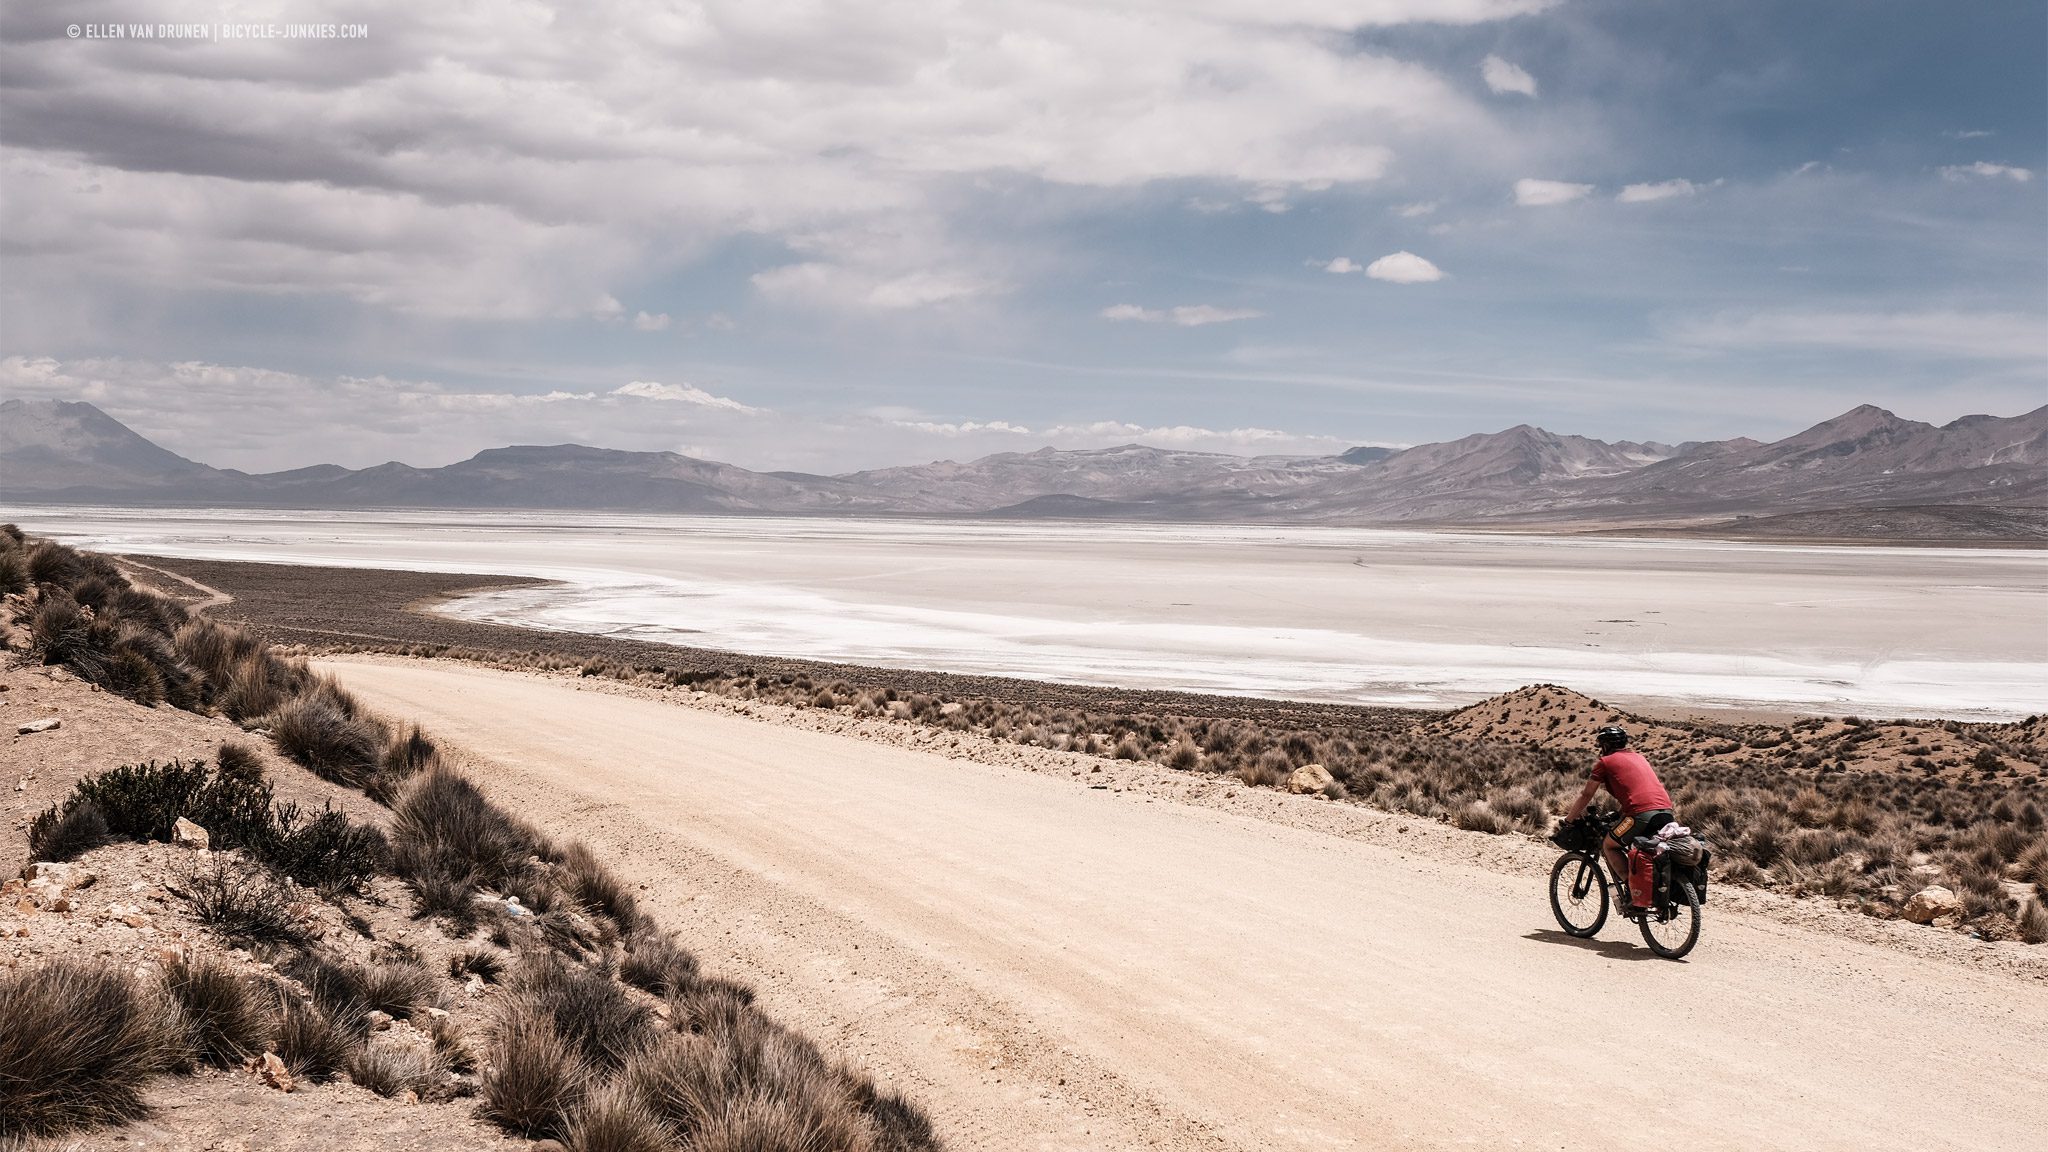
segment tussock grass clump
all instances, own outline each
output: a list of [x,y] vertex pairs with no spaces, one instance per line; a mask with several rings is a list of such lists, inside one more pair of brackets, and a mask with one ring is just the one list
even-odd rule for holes
[[695,959],[675,943],[671,937],[648,925],[634,930],[624,941],[625,953],[619,962],[619,977],[628,983],[658,996],[667,997],[685,988],[698,977],[698,966]]
[[558,1035],[549,1017],[529,1007],[515,1006],[506,1013],[495,1032],[481,1086],[482,1116],[513,1132],[535,1139],[558,1138],[562,1135],[570,1113],[584,1095],[589,1075],[571,1046]]
[[555,1032],[588,1067],[603,1071],[615,1070],[653,1039],[654,1014],[647,1006],[628,997],[620,985],[603,973],[575,966],[544,953],[522,962],[509,988],[511,999],[526,1011],[548,1022]]
[[431,1051],[408,1045],[392,1043],[370,1043],[354,1051],[349,1060],[348,1069],[352,1081],[383,1097],[392,1098],[410,1090],[417,1099],[425,1099],[439,1087],[445,1073]]
[[2017,919],[2016,933],[2023,942],[2029,944],[2039,944],[2048,943],[2048,908],[2040,898],[2027,900]]
[[211,868],[197,871],[186,880],[185,894],[197,917],[232,939],[273,943],[302,944],[308,939],[306,930],[287,910],[295,896],[268,874],[254,868],[233,866],[217,858]]
[[498,983],[506,972],[506,961],[504,953],[492,948],[476,947],[452,955],[449,960],[449,971],[452,978],[463,979],[473,974],[487,983]]
[[195,1057],[221,1068],[238,1067],[246,1058],[261,1053],[275,1034],[274,1004],[267,990],[238,974],[225,963],[203,956],[177,958],[165,967],[163,982],[165,990],[179,1007],[188,1045]]
[[573,842],[562,850],[558,864],[570,895],[579,905],[602,913],[621,926],[630,925],[637,918],[637,902],[632,890],[599,862],[594,854],[581,842]]
[[73,860],[84,853],[111,842],[115,839],[97,805],[88,799],[64,807],[47,809],[32,821],[28,835],[31,857],[36,860],[57,862]]
[[466,877],[471,885],[496,885],[529,872],[528,858],[536,854],[538,836],[489,802],[475,786],[452,769],[436,764],[414,778],[400,794],[391,826],[393,865],[404,878],[433,866],[453,876]]
[[569,1115],[564,1126],[564,1144],[578,1152],[663,1152],[673,1146],[667,1126],[645,1106],[637,1095],[621,1084],[606,1084],[588,1092]]
[[406,1017],[434,1003],[436,988],[432,974],[417,962],[408,961],[368,964],[358,964],[320,953],[304,953],[284,966],[283,972],[306,987],[315,1001],[338,1025],[353,1024],[372,1011],[381,1011],[396,1017]]
[[278,1001],[278,1021],[275,1050],[292,1075],[316,1083],[325,1083],[347,1068],[368,1028],[361,1019],[344,1017],[338,1020],[333,1015],[287,991],[280,990],[276,993]]
[[381,723],[340,702],[348,697],[336,690],[305,693],[281,705],[269,716],[272,738],[282,752],[324,778],[347,787],[361,788],[369,784],[377,773],[390,736]]
[[265,772],[258,754],[245,744],[231,740],[222,742],[216,753],[216,772],[228,779],[247,784],[262,784],[265,780]]
[[0,973],[0,1097],[0,1144],[132,1121],[148,1114],[140,1092],[148,1080],[182,1062],[177,1012],[158,990],[138,982],[118,968],[83,961],[59,960],[29,971]]
[[395,799],[402,785],[423,770],[438,763],[438,753],[434,744],[416,724],[410,726],[401,737],[391,742],[366,790],[375,800],[388,805]]

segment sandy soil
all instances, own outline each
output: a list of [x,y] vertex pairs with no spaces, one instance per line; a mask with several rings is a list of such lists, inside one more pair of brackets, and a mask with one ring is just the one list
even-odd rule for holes
[[[891,743],[746,716],[789,712],[707,698],[688,708],[618,687],[438,663],[362,659],[328,665],[379,711],[426,724],[500,799],[613,859],[707,960],[752,980],[774,1013],[926,1101],[957,1148],[1587,1147],[1611,1143],[1616,1118],[1700,1148],[1995,1148],[2030,1146],[2048,1120],[2048,988],[2036,952],[1867,921],[1846,931],[1822,909],[1773,907],[1757,894],[1716,894],[1703,944],[1685,964],[1662,962],[1615,926],[1585,944],[1557,933],[1541,894],[1541,847],[1139,766],[980,745],[972,738],[903,727]],[[857,726],[851,718],[816,716],[814,727]]]

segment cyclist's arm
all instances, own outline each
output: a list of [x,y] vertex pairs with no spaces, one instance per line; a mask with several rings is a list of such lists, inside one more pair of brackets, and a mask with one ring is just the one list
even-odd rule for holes
[[1566,818],[1568,820],[1577,820],[1584,814],[1590,803],[1601,787],[1600,781],[1596,777],[1588,780],[1572,806]]

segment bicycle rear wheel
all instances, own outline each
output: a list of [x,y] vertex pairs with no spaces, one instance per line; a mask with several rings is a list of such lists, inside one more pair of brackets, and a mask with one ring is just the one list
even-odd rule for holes
[[1696,945],[1701,925],[1701,907],[1695,890],[1689,880],[1673,880],[1669,919],[1660,919],[1658,910],[1645,915],[1639,923],[1644,941],[1653,952],[1665,958],[1676,959],[1684,957]]
[[1557,921],[1567,934],[1581,938],[1591,937],[1602,927],[1608,915],[1610,901],[1607,883],[1598,863],[1591,856],[1581,853],[1568,853],[1557,860],[1551,873],[1550,902]]

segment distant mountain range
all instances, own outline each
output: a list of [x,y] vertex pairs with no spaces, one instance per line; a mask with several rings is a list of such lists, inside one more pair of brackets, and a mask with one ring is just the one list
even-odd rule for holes
[[499,447],[442,468],[417,468],[394,462],[354,471],[330,464],[265,475],[208,467],[161,448],[86,402],[10,400],[0,404],[0,497],[41,502],[342,508],[520,508],[726,514],[845,514],[1369,524],[1496,525],[1685,523],[1848,508],[1914,505],[1923,524],[1930,508],[2017,509],[2048,505],[2048,406],[2014,417],[1968,416],[1936,428],[1866,404],[1773,444],[1744,439],[1675,445],[1600,441],[1526,426],[1399,450],[1366,446],[1323,457],[1245,457],[1129,445],[1101,450],[1042,450],[826,476],[753,470],[664,452],[627,452],[576,445]]

